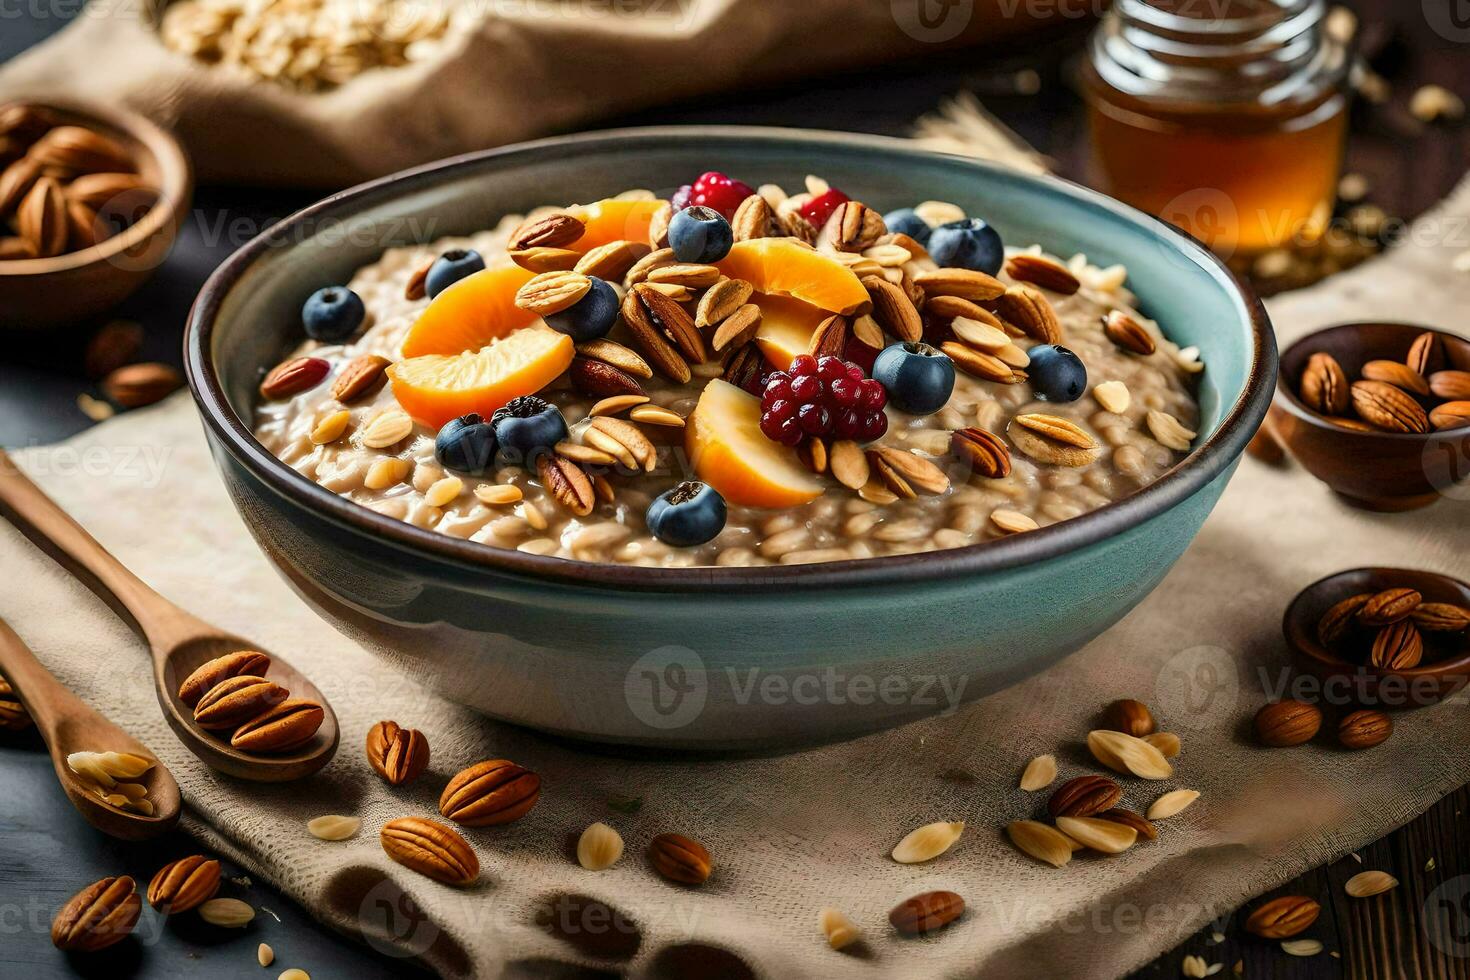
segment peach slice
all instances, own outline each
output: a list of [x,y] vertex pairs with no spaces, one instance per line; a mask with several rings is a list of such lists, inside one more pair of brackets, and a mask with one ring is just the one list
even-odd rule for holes
[[473,411],[487,417],[515,397],[537,393],[569,367],[575,353],[572,338],[538,324],[514,331],[504,338],[492,339],[477,351],[449,355],[429,354],[400,361],[387,369],[395,399],[412,418],[436,429],[448,421]]
[[787,295],[824,310],[849,315],[867,307],[870,302],[869,296],[855,274],[839,262],[789,238],[762,238],[737,242],[726,257],[716,264],[725,275],[751,282],[759,292]]
[[794,507],[808,502],[823,494],[823,484],[802,465],[794,450],[767,439],[758,428],[761,413],[759,399],[720,379],[710,380],[686,426],[686,450],[697,476],[718,491],[729,503],[766,508]]
[[565,212],[584,221],[585,230],[581,239],[565,247],[584,254],[594,248],[617,241],[627,240],[648,244],[650,227],[653,217],[667,202],[663,200],[633,200],[606,199],[586,205],[578,205],[567,208]]
[[535,274],[512,264],[481,270],[453,284],[434,298],[409,330],[402,344],[402,354],[406,359],[429,355],[452,355],[479,350],[486,345],[534,322],[538,317],[514,306],[514,298],[519,288]]
[[812,336],[820,323],[833,314],[827,311],[787,296],[758,294],[752,298],[762,311],[761,323],[754,338],[768,362],[777,370],[786,370],[794,357],[808,352]]

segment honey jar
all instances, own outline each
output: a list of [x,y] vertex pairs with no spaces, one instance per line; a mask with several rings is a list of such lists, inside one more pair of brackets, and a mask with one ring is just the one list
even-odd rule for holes
[[1346,46],[1324,30],[1325,0],[1118,0],[1092,36],[1082,75],[1092,145],[1091,181],[1104,192],[1180,226],[1224,256],[1249,255],[1319,236],[1330,216],[1341,162],[1347,119],[1350,58]]

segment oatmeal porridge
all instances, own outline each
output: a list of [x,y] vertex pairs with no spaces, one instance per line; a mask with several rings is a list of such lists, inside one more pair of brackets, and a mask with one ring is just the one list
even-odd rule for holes
[[319,290],[302,309],[307,341],[263,379],[254,432],[273,454],[317,484],[392,518],[491,546],[576,560],[662,566],[810,563],[956,548],[1065,521],[1135,492],[1183,459],[1196,435],[1198,353],[1175,345],[1132,305],[1125,270],[1003,245],[993,227],[949,204],[930,201],[882,215],[814,178],[796,195],[710,173],[665,200],[639,190],[589,205],[533,211],[471,236],[392,250],[339,286]]

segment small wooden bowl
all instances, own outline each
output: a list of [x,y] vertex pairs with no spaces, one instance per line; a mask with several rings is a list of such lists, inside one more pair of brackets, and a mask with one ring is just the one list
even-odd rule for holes
[[1424,633],[1425,660],[1414,669],[1388,670],[1369,665],[1366,654],[1359,663],[1323,646],[1318,637],[1318,624],[1325,613],[1339,601],[1361,593],[1374,593],[1390,587],[1403,586],[1418,590],[1427,602],[1446,602],[1470,608],[1470,585],[1445,575],[1419,570],[1388,568],[1361,568],[1340,572],[1317,581],[1300,592],[1284,613],[1282,632],[1299,665],[1324,683],[1323,699],[1349,697],[1358,704],[1393,710],[1432,705],[1462,689],[1470,679],[1470,637],[1465,633]]
[[[1403,361],[1415,337],[1432,328],[1406,323],[1363,323],[1333,326],[1299,339],[1281,353],[1277,390],[1269,416],[1274,431],[1290,453],[1303,467],[1356,507],[1379,511],[1405,511],[1435,503],[1445,491],[1470,477],[1470,427],[1420,434],[1358,431],[1339,426],[1308,408],[1297,395],[1300,378],[1312,353],[1326,352],[1338,360],[1350,380],[1358,379],[1362,365],[1376,359]],[[1470,370],[1470,342],[1438,329],[1441,339],[1442,369]]]
[[191,202],[193,183],[191,167],[180,145],[172,135],[140,115],[119,107],[50,99],[20,100],[45,108],[61,122],[82,125],[124,143],[133,153],[139,173],[161,192],[148,212],[126,230],[92,247],[48,258],[0,261],[0,330],[25,331],[63,327],[113,308],[150,278],[168,255]]

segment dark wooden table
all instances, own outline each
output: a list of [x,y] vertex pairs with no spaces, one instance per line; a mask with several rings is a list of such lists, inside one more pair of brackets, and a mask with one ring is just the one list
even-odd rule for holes
[[[0,748],[0,976],[41,978],[92,971],[110,976],[256,978],[299,964],[317,978],[402,976],[406,966],[330,934],[261,882],[250,886],[253,903],[268,908],[246,936],[227,936],[172,924],[96,964],[69,960],[51,948],[46,930],[53,910],[83,883],[121,871],[145,877],[163,861],[193,849],[183,834],[143,848],[104,839],[80,822],[57,790],[46,759],[34,739],[6,737]],[[1470,830],[1465,821],[1470,791],[1462,787],[1415,821],[1361,851],[1362,864],[1350,859],[1311,872],[1271,893],[1308,895],[1323,903],[1323,915],[1311,932],[1333,953],[1297,960],[1244,933],[1242,914],[1214,924],[1137,974],[1141,977],[1178,977],[1186,954],[1224,965],[1223,977],[1239,962],[1248,977],[1470,978]],[[792,125],[906,135],[915,118],[961,87],[977,91],[990,108],[1072,177],[1082,176],[1086,142],[1077,99],[1066,80],[1081,37],[1075,32],[1042,50],[965,53],[642,113],[610,124],[666,122]],[[1379,67],[1395,86],[1391,107],[1357,115],[1347,167],[1370,178],[1373,201],[1393,215],[1411,218],[1445,196],[1470,164],[1470,127],[1416,127],[1403,109],[1413,88],[1432,81],[1470,97],[1470,42],[1436,34],[1417,3],[1356,0]],[[202,188],[178,247],[154,281],[117,312],[148,326],[147,358],[177,362],[183,317],[197,287],[218,262],[269,222],[318,196],[253,188]],[[46,341],[10,341],[0,362],[0,446],[21,447],[63,439],[90,424],[74,401],[87,387],[78,370],[80,331]],[[0,60],[7,59],[65,24],[67,4],[43,9],[32,4],[0,13]],[[1349,876],[1368,867],[1390,871],[1404,884],[1372,903],[1348,899],[1341,888]],[[1043,85],[1036,95],[1015,95],[1010,79],[1024,68],[1039,71]],[[269,941],[278,952],[277,966],[263,972],[254,962],[255,944]],[[1432,938],[1425,925],[1431,916],[1451,927]],[[1465,0],[1427,0],[1452,6]]]

